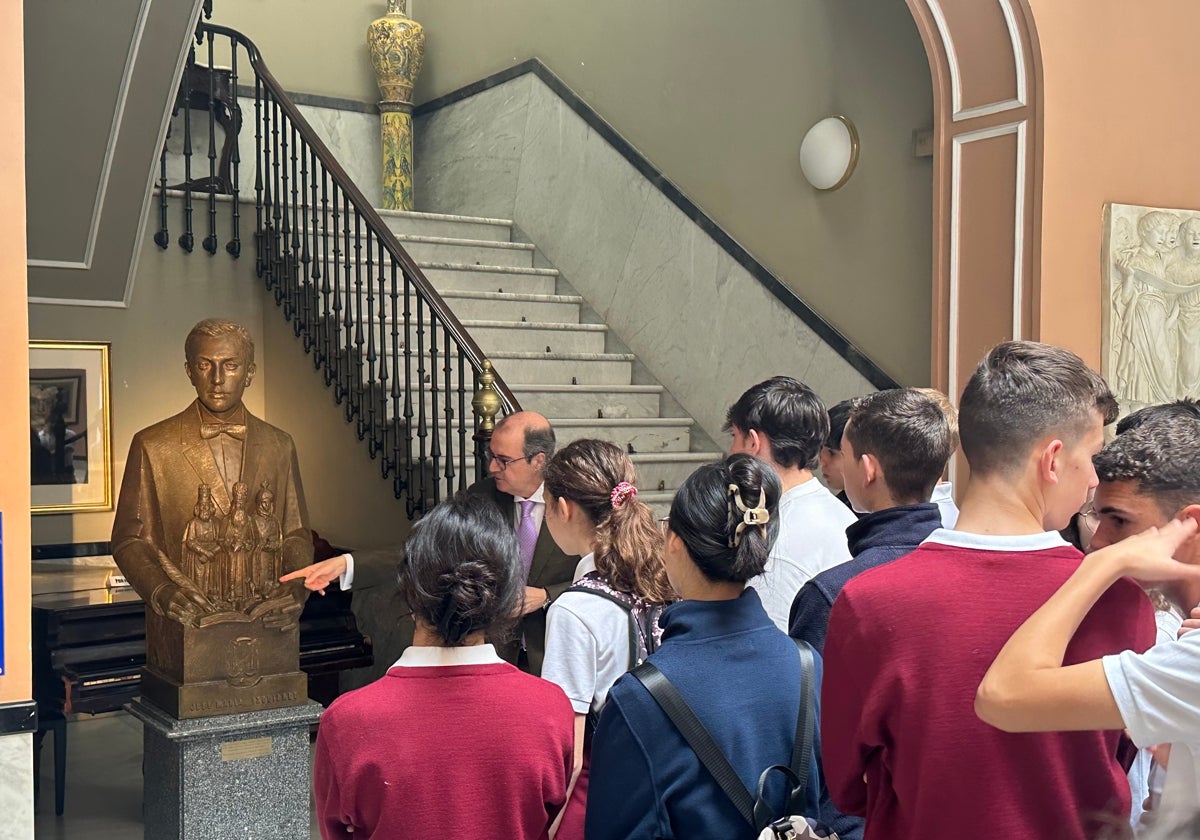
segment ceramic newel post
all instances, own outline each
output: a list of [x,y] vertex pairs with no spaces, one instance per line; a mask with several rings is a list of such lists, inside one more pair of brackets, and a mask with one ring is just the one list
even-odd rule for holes
[[380,104],[383,177],[383,206],[387,209],[414,210],[413,183],[412,91],[423,62],[425,34],[421,25],[406,16],[407,0],[387,0],[387,15],[370,23],[367,41],[381,96]]

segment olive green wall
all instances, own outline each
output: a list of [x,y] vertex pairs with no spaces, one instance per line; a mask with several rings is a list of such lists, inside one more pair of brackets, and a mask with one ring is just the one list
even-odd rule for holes
[[[931,159],[912,157],[912,131],[932,127],[932,92],[927,59],[904,0],[639,0],[413,0],[409,11],[427,30],[427,59],[414,96],[421,103],[536,55],[737,240],[898,381],[920,385],[929,379],[931,274]],[[277,76],[288,89],[372,101],[378,97],[363,43],[366,26],[385,9],[383,0],[218,0],[216,19],[239,28],[256,40]],[[848,185],[834,194],[819,194],[804,182],[798,167],[798,146],[810,124],[832,113],[847,114],[858,125],[863,147],[858,170]],[[313,62],[316,45],[339,61]],[[282,16],[301,22],[302,32],[278,24]]]

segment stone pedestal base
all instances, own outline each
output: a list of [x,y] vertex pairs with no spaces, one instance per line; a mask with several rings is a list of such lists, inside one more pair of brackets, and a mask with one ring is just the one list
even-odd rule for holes
[[153,704],[137,698],[125,708],[144,724],[144,837],[148,840],[175,838],[182,840],[225,840],[232,837],[252,837],[256,840],[306,840],[310,837],[311,787],[309,727],[318,720],[323,707],[310,701],[301,706],[189,720],[175,720]]

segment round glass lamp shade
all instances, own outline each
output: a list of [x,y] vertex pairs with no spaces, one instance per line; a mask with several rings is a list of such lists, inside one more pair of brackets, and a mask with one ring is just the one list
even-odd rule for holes
[[849,119],[841,116],[832,116],[821,120],[812,126],[805,136],[800,149],[800,166],[807,181],[818,190],[836,190],[848,181],[856,165],[859,152],[859,140],[856,129]]

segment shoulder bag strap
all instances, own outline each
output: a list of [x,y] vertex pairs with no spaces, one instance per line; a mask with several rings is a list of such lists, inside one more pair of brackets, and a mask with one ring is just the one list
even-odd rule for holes
[[631,672],[647,689],[745,820],[751,825],[755,825],[754,812],[754,801],[746,787],[724,754],[677,690],[653,663],[646,661]]
[[796,775],[798,781],[793,793],[793,799],[804,796],[809,775],[810,761],[814,738],[815,720],[815,662],[813,650],[809,644],[799,639],[794,639],[800,657],[801,667],[801,694],[791,762],[791,768]]
[[627,614],[629,626],[629,665],[627,670],[631,669],[637,664],[638,656],[638,650],[637,641],[639,633],[633,613],[632,606],[617,596],[603,590],[582,586],[572,586],[564,592],[574,592],[587,593],[601,597],[621,607]]

